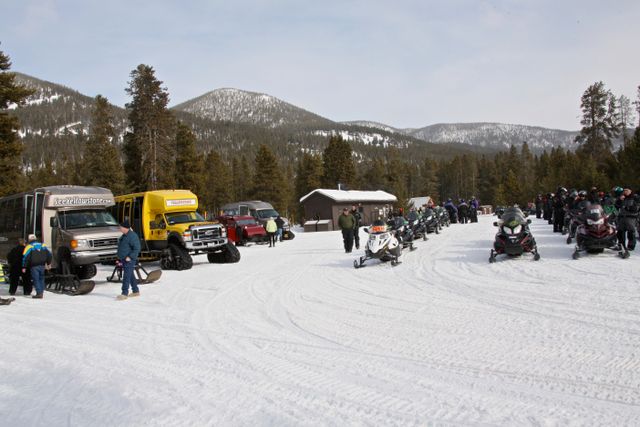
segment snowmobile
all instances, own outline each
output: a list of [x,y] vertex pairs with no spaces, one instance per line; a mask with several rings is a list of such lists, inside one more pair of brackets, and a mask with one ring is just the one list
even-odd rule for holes
[[449,227],[451,223],[447,210],[440,206],[439,206],[434,209],[440,228],[447,227]]
[[392,219],[387,224],[395,234],[396,238],[401,244],[403,248],[408,248],[412,251],[416,249],[413,245],[413,243],[415,236],[413,230],[409,225],[408,221],[404,217],[400,216],[397,216]]
[[494,247],[491,251],[489,262],[492,263],[496,261],[496,255],[505,254],[511,257],[522,255],[524,253],[532,253],[536,261],[540,259],[535,240],[530,231],[529,226],[531,220],[525,219],[525,215],[520,208],[513,207],[505,209],[501,216],[500,221],[494,222],[494,226],[499,227],[499,230],[495,237]]
[[390,261],[392,266],[396,266],[400,263],[399,258],[402,252],[402,246],[395,235],[382,220],[376,220],[370,228],[363,228],[364,232],[368,233],[369,237],[365,246],[365,255],[354,261],[354,267],[357,269],[365,266],[365,262],[370,259],[377,259],[382,262],[386,262]]
[[432,208],[427,208],[424,213],[423,216],[424,225],[426,229],[426,233],[434,233],[439,234],[439,230],[441,227],[436,213]]
[[577,260],[580,256],[580,252],[586,252],[592,254],[604,252],[605,249],[616,251],[621,258],[628,258],[630,254],[627,248],[619,245],[615,226],[610,223],[601,205],[594,204],[589,207],[585,213],[585,222],[578,226],[576,234],[576,246],[572,257]]

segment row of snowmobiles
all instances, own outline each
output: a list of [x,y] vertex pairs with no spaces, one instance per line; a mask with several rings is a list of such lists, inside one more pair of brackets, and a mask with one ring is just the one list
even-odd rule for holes
[[365,255],[354,261],[354,268],[362,268],[368,260],[374,259],[383,262],[390,262],[393,267],[399,265],[403,249],[413,250],[417,249],[414,243],[418,240],[428,241],[427,235],[431,233],[438,234],[444,227],[448,227],[451,223],[447,210],[441,207],[428,208],[420,213],[414,210],[410,211],[406,218],[400,215],[393,216],[386,221],[381,219],[374,221],[371,227],[366,227],[362,230],[369,235],[364,249]]
[[[628,248],[619,243],[613,214],[606,214],[601,204],[591,204],[580,210],[567,211],[563,233],[567,235],[566,243],[571,244],[574,239],[576,244],[572,255],[572,259],[579,259],[582,253],[597,254],[609,250],[616,252],[623,260],[630,256]],[[499,229],[495,237],[494,247],[491,251],[489,262],[492,263],[496,261],[498,255],[506,255],[510,257],[519,256],[525,253],[531,253],[537,262],[540,258],[536,242],[529,228],[531,220],[526,218],[526,214],[518,206],[501,209],[497,213],[499,220],[493,224]]]

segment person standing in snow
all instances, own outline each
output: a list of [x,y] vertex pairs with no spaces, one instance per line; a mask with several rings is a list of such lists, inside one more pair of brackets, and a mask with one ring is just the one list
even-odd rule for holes
[[269,241],[269,247],[275,247],[276,239],[276,235],[278,228],[276,222],[273,218],[269,218],[265,226],[265,229],[267,233]]
[[468,221],[469,212],[469,208],[467,204],[464,199],[459,199],[459,205],[457,206],[459,219],[459,223],[466,224]]
[[356,220],[352,214],[350,213],[348,208],[344,208],[343,213],[339,216],[338,223],[339,227],[342,231],[345,253],[350,253],[352,252],[354,236],[354,231]]
[[276,235],[276,239],[280,242],[282,242],[283,238],[283,234],[284,220],[280,217],[282,216],[278,215],[275,220],[275,221],[277,228]]
[[449,198],[443,205],[444,208],[448,211],[451,223],[457,223],[458,221],[458,210],[456,206],[454,204],[451,198]]
[[22,274],[22,260],[24,251],[26,246],[24,239],[20,238],[17,242],[17,245],[8,253],[7,258],[10,274],[10,295],[14,296],[17,291],[18,286],[22,285],[24,295],[30,295],[32,291],[32,286],[30,277],[28,272]]
[[[134,271],[141,248],[140,244],[140,240],[138,236],[132,229],[128,220],[125,220],[119,224],[119,228],[122,235],[118,241],[117,258],[122,267],[122,293],[116,298],[123,301],[129,297],[136,297],[140,296],[137,280],[135,276]],[[132,292],[129,296],[129,287],[131,287]]]
[[478,201],[475,196],[473,196],[470,202],[469,207],[469,214],[470,222],[475,223],[479,222],[478,221],[478,210],[480,206]]
[[356,249],[360,249],[359,229],[362,224],[362,216],[359,210],[359,208],[354,205],[353,205],[351,210],[351,214],[354,218],[355,220],[354,231],[353,235]]
[[28,268],[30,270],[31,276],[36,292],[33,298],[38,299],[42,299],[44,294],[45,284],[44,275],[45,277],[45,265],[48,270],[50,264],[52,261],[52,254],[45,244],[38,242],[36,237],[33,233],[28,236],[28,243],[25,248],[23,254],[22,267],[22,273],[26,274]]

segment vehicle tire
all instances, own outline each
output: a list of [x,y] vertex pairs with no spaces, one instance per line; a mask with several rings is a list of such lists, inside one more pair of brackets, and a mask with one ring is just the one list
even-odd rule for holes
[[191,269],[193,264],[193,260],[187,249],[180,245],[175,243],[169,243],[169,249],[174,260],[174,266],[176,270],[186,270]]
[[75,268],[76,274],[80,280],[87,280],[93,278],[97,273],[97,267],[93,264],[88,265],[78,266]]
[[214,263],[216,264],[223,263],[223,252],[208,252],[207,254],[207,258],[209,262],[210,263]]
[[236,263],[240,261],[241,256],[239,250],[233,244],[229,243],[227,243],[226,248],[222,253],[223,255],[224,263]]

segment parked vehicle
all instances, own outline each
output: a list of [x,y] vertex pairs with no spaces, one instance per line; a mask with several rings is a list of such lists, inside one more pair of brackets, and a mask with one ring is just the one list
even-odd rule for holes
[[364,232],[369,234],[365,248],[365,255],[354,261],[354,266],[356,269],[364,267],[367,260],[376,259],[382,262],[386,262],[390,261],[392,266],[396,266],[400,263],[399,258],[402,253],[402,245],[397,238],[395,232],[391,231],[387,225],[381,220],[376,220],[370,228],[363,228]]
[[217,218],[218,221],[226,227],[227,235],[228,239],[238,245],[245,245],[250,242],[265,242],[267,237],[266,229],[258,223],[254,217],[246,215],[222,215]]
[[591,254],[603,253],[605,249],[617,252],[620,257],[624,258],[628,258],[630,254],[628,250],[620,246],[617,237],[616,227],[609,223],[608,218],[600,204],[593,204],[585,211],[585,221],[577,226],[576,237],[576,246],[573,255],[573,259],[579,259],[581,251]]
[[64,281],[54,285],[57,291],[76,294],[90,292],[93,288],[93,283],[79,283],[95,276],[97,270],[95,264],[115,260],[117,251],[117,242],[120,235],[116,221],[107,209],[114,205],[114,197],[110,190],[100,187],[64,186],[43,187],[22,193],[0,198],[0,260],[5,264],[7,255],[16,244],[18,238],[27,239],[29,234],[34,234],[38,240],[48,246],[53,255],[51,279],[55,281],[64,275]]
[[[271,218],[275,218],[280,215],[273,207],[272,205],[266,202],[254,200],[255,201],[244,201],[226,204],[222,208],[223,215],[248,215],[254,217],[258,223],[265,227],[267,221]],[[283,240],[290,240],[296,236],[292,231],[288,220],[284,217],[281,218],[284,220],[283,235]]]
[[197,196],[188,190],[158,190],[119,196],[116,197],[116,205],[112,210],[119,221],[128,220],[141,239],[141,260],[160,260],[162,269],[189,270],[193,265],[192,255],[207,254],[208,261],[212,263],[232,263],[240,261],[240,253],[234,245],[228,241],[225,227],[217,222],[208,222],[197,212],[198,204]]
[[535,262],[540,259],[536,242],[529,228],[530,219],[526,219],[523,211],[517,207],[505,208],[500,217],[500,221],[494,222],[494,226],[498,227],[498,231],[495,237],[494,246],[490,254],[489,262],[494,264],[497,255],[503,254],[512,257],[520,256],[525,253],[533,253]]

